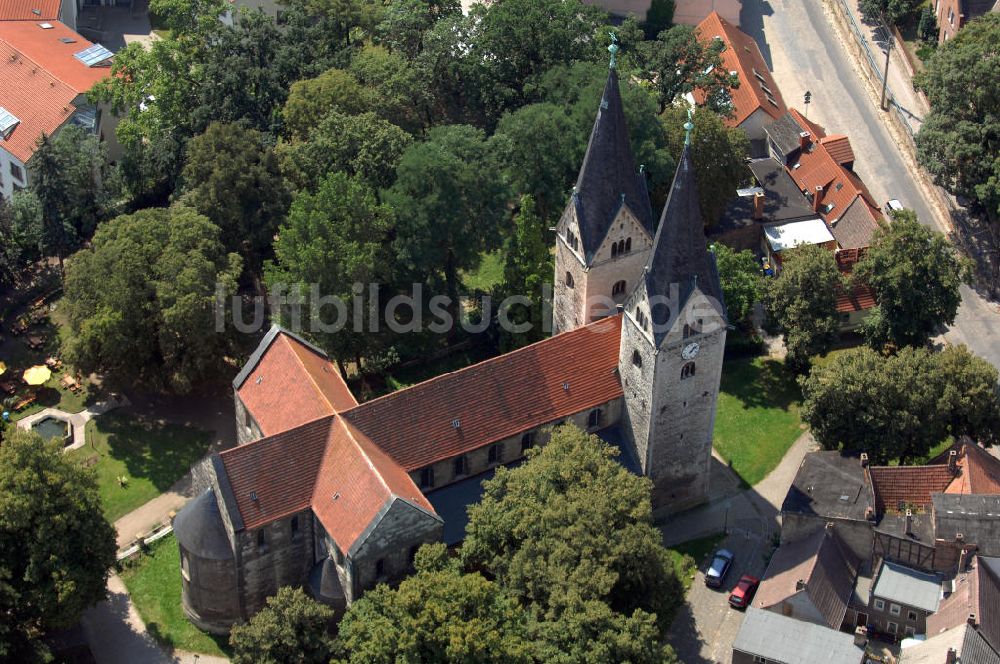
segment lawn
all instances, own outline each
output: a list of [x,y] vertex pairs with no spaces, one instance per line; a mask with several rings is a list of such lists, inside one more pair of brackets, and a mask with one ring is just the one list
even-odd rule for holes
[[[67,453],[81,463],[93,467],[96,471],[105,516],[110,523],[161,494],[185,474],[193,464],[204,456],[211,442],[211,435],[207,432],[188,426],[143,421],[123,411],[114,411],[98,417],[87,424],[87,442],[85,446]],[[123,476],[129,479],[124,487],[118,480]]]
[[479,266],[474,270],[462,274],[462,282],[467,291],[489,291],[502,281],[504,266],[504,257],[501,251],[484,253],[481,257]]
[[133,601],[151,636],[168,649],[177,649],[219,656],[229,656],[227,637],[206,634],[198,629],[185,618],[181,604],[181,584],[179,551],[175,538],[170,535],[153,544],[150,551],[129,563],[120,575],[127,587]]
[[677,576],[687,592],[691,585],[698,567],[707,557],[713,553],[725,536],[722,532],[708,537],[692,540],[667,549],[674,564]]
[[794,441],[802,434],[804,427],[799,416],[800,392],[793,375],[786,371],[782,362],[769,358],[760,357],[751,359],[731,361],[724,364],[714,434],[714,447],[721,457],[728,462],[746,485],[752,486],[761,480],[778,464]]

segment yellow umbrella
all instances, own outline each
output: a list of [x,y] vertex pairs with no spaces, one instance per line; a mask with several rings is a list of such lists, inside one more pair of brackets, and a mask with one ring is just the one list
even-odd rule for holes
[[33,386],[42,385],[50,379],[52,374],[50,369],[43,365],[37,365],[26,370],[23,375],[23,379],[28,385]]
[[0,375],[2,375],[7,371],[7,367],[5,363],[1,361],[0,362]]

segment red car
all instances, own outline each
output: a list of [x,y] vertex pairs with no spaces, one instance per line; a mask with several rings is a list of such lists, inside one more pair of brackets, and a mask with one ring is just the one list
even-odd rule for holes
[[735,608],[745,608],[749,605],[752,598],[760,583],[759,579],[748,574],[744,574],[740,579],[730,595],[729,600],[730,605]]

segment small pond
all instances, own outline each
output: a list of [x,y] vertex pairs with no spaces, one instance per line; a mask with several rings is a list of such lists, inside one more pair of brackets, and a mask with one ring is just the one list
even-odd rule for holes
[[70,427],[68,422],[50,417],[46,417],[32,425],[32,429],[38,433],[45,439],[50,439],[55,438],[65,442],[69,442],[70,434]]

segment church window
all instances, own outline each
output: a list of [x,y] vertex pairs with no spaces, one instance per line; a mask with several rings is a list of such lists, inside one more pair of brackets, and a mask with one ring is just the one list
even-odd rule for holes
[[433,467],[426,467],[420,470],[420,488],[429,488],[434,486],[434,471]]
[[588,428],[594,428],[599,426],[601,422],[602,410],[597,408],[590,411],[588,415]]
[[291,535],[293,539],[297,539],[299,532],[299,518],[297,515],[292,517],[290,524]]
[[624,245],[624,252],[627,253],[631,251],[631,239],[630,237],[625,240]]
[[696,372],[696,366],[694,362],[688,362],[682,367],[681,378],[684,379],[694,376]]
[[574,282],[572,274],[568,270],[565,276],[565,285],[570,288],[574,288]]
[[641,309],[637,308],[635,314],[636,320],[639,325],[643,330],[647,329],[646,321],[646,317],[644,313]]
[[528,432],[523,434],[521,438],[521,450],[522,454],[523,454],[534,445],[534,432]]
[[642,366],[642,359],[640,354],[638,350],[634,350],[632,356],[632,362],[634,366],[641,368]]
[[468,471],[468,467],[467,458],[463,455],[455,458],[453,464],[454,477],[464,476]]
[[265,533],[263,529],[259,529],[257,533],[257,547],[262,550],[266,548],[266,542]]
[[613,243],[611,247],[611,254],[612,258],[616,257],[618,253],[618,247],[617,243]]
[[620,240],[617,246],[618,250],[618,254],[624,254],[625,252],[625,240]]
[[626,287],[626,281],[620,280],[614,284],[612,290],[612,296],[619,296],[625,293]]
[[375,575],[376,579],[381,579],[385,577],[385,563],[384,559],[378,559],[375,564]]
[[504,450],[502,442],[490,446],[488,452],[488,464],[498,464],[503,462]]
[[690,325],[686,324],[685,323],[683,330],[683,337],[686,338],[690,337],[692,334],[692,329]]

